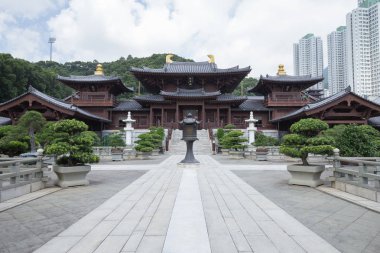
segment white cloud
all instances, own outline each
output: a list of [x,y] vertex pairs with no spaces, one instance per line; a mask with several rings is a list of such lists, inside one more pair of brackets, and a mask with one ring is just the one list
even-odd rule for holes
[[50,11],[57,8],[63,7],[67,0],[0,0],[0,10],[11,15],[18,16],[28,19],[33,19],[45,14]]
[[[46,38],[50,35],[57,38],[54,48],[54,59],[60,61],[87,60],[111,61],[130,54],[134,56],[148,56],[154,53],[172,52],[199,61],[207,60],[206,54],[213,53],[220,68],[237,65],[244,66],[251,65],[253,69],[252,76],[275,73],[279,63],[284,63],[289,73],[292,73],[292,44],[308,33],[319,35],[325,42],[328,33],[345,24],[345,15],[358,5],[356,0],[278,0],[274,1],[262,0],[105,0],[0,0],[0,32],[7,41],[7,50],[19,57],[25,55],[26,59],[48,58]],[[45,17],[46,26],[42,28],[32,26],[26,27],[20,20],[31,20]],[[48,27],[50,34],[42,30]],[[16,19],[19,24],[10,24]],[[11,36],[17,32],[18,36]],[[49,12],[53,13],[47,18]]]

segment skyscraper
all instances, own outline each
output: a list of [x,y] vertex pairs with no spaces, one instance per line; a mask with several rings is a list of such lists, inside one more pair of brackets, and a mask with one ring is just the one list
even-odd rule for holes
[[347,72],[346,41],[346,27],[341,25],[337,30],[333,32],[328,35],[328,76],[329,94],[334,94],[346,88],[347,86]]
[[[307,34],[301,39],[300,39],[299,43],[295,43],[293,47],[294,72],[295,75],[310,75],[313,77],[319,77],[323,75],[323,45],[322,41],[320,37],[315,37],[314,34]],[[320,82],[309,89],[323,89],[323,83]]]
[[362,0],[358,2],[360,6],[346,15],[347,33],[346,55],[347,57],[347,83],[352,87],[354,92],[360,95],[376,96],[380,96],[380,48],[379,44],[380,40],[379,33],[379,26],[380,0]]

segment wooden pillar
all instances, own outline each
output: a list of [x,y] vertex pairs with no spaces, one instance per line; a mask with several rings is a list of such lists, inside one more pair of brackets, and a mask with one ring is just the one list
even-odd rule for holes
[[150,107],[149,123],[149,127],[153,126],[153,107]]
[[231,107],[229,107],[228,110],[228,117],[227,115],[228,119],[226,120],[228,120],[228,124],[232,124],[231,109]]
[[163,128],[164,124],[164,109],[165,108],[161,107],[161,125]]
[[176,107],[175,118],[175,123],[177,129],[178,127],[178,123],[180,122],[179,117],[179,107],[178,103],[176,103]]
[[206,120],[205,105],[203,101],[202,110],[202,129],[205,129],[206,123],[205,122]]
[[221,127],[220,126],[220,109],[218,105],[217,109],[217,113],[216,117],[218,118],[216,120],[217,128]]

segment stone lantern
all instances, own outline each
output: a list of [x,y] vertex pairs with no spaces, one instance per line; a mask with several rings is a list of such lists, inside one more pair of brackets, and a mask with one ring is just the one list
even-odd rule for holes
[[253,113],[251,110],[250,114],[250,118],[247,120],[245,120],[249,125],[247,129],[248,133],[248,140],[249,144],[248,148],[252,150],[253,148],[252,143],[255,142],[255,131],[258,129],[255,127],[255,123],[259,121],[253,117]]
[[125,132],[125,138],[126,146],[130,147],[131,146],[133,145],[133,135],[134,127],[133,129],[132,124],[137,120],[133,120],[131,117],[131,113],[129,110],[127,117],[128,118],[122,121],[126,123],[126,127],[124,128]]
[[199,122],[194,118],[193,117],[191,113],[189,113],[186,118],[182,121],[180,123],[183,129],[183,135],[182,140],[186,141],[187,149],[185,159],[181,161],[181,164],[196,164],[200,162],[195,159],[193,152],[193,145],[194,141],[198,140],[197,136],[197,132],[198,126],[200,122]]

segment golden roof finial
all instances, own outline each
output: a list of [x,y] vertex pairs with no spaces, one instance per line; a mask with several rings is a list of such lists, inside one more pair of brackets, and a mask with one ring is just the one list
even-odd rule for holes
[[169,54],[167,55],[166,56],[166,63],[173,63],[172,56],[173,58],[173,54]]
[[214,55],[210,54],[206,56],[210,57],[209,58],[209,61],[207,62],[211,63],[215,63],[215,59]]
[[95,73],[93,74],[98,75],[104,75],[103,68],[101,64],[97,64]]
[[286,72],[283,64],[280,64],[278,68],[278,70],[277,75],[281,76],[286,75]]

